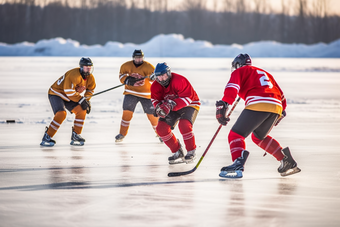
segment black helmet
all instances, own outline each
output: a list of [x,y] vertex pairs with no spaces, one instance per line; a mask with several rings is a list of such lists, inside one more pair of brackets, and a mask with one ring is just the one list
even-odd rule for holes
[[139,49],[140,50],[135,49],[137,50],[134,50],[132,57],[134,58],[135,57],[144,57],[144,55],[143,51]]
[[87,58],[83,57],[80,59],[79,65],[80,67],[83,66],[93,66],[93,64],[92,60],[88,57]]
[[93,64],[92,60],[88,57],[86,57],[88,58],[82,57],[79,62],[80,70],[80,74],[82,75],[83,79],[86,79],[86,77],[92,74],[94,69],[95,68],[91,67],[91,70],[88,72],[84,72],[83,67],[83,66],[93,66]]
[[250,65],[252,64],[251,59],[251,57],[247,54],[240,54],[236,57],[235,58],[232,63],[232,71],[234,71],[234,70],[244,66],[246,65]]

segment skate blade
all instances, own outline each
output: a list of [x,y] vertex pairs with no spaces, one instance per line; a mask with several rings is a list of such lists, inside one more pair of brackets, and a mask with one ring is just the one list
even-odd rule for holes
[[301,169],[297,168],[299,167],[295,167],[291,169],[290,169],[283,173],[281,173],[281,176],[285,177],[283,176],[288,176],[296,173],[301,172]]
[[188,164],[193,163],[196,158],[195,156],[194,158],[190,159],[185,159],[185,162]]
[[241,170],[236,170],[235,172],[221,171],[221,173],[219,175],[220,177],[225,178],[242,178],[243,176],[243,174]]
[[76,141],[72,141],[71,140],[70,145],[77,146],[83,146],[84,144],[84,142]]
[[52,147],[56,144],[51,142],[51,143],[42,142],[41,141],[40,146],[48,147]]
[[170,166],[171,165],[180,164],[187,163],[182,159],[175,159],[177,160],[169,161]]

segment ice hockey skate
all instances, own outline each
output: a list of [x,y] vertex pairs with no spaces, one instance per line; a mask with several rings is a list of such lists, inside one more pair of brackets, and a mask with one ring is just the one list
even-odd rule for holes
[[192,163],[193,161],[194,159],[195,161],[196,155],[195,151],[197,150],[193,149],[195,150],[188,151],[186,155],[185,156],[185,162],[188,163]]
[[81,135],[76,133],[72,127],[72,132],[70,145],[79,146],[83,146],[85,141],[85,139],[81,137]]
[[118,134],[115,138],[115,142],[122,142],[125,137],[126,136],[121,135],[123,134]]
[[50,147],[54,146],[56,142],[56,141],[51,138],[47,133],[48,128],[47,126],[44,134],[44,135],[42,139],[42,142],[40,144],[41,146]]
[[281,164],[278,169],[278,171],[281,175],[282,176],[286,176],[291,175],[297,173],[301,171],[302,170],[297,167],[297,163],[296,162],[291,155],[290,151],[288,147],[284,148],[282,151],[283,155],[284,153],[284,157],[281,161]]
[[219,176],[225,178],[241,178],[243,177],[244,165],[249,155],[249,153],[247,150],[243,150],[241,156],[242,157],[237,158],[232,165],[228,166],[222,168],[220,173]]
[[184,154],[182,148],[180,147],[178,151],[173,154],[173,155],[168,158],[169,164],[176,164],[185,163],[184,158]]

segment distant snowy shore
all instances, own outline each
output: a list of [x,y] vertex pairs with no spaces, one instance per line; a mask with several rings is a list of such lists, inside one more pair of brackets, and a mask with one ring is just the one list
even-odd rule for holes
[[295,58],[340,58],[340,39],[328,44],[323,43],[319,43],[311,45],[301,44],[284,44],[273,41],[266,41],[254,42],[243,45],[236,44],[228,45],[214,45],[206,41],[195,40],[191,38],[185,38],[180,34],[161,34],[154,37],[146,43],[139,44],[127,43],[122,43],[110,41],[103,45],[80,45],[80,43],[74,40],[60,38],[60,37],[47,40],[41,40],[35,43],[24,42],[10,45],[5,43],[0,43],[0,56],[93,56],[116,57],[123,57],[130,56],[134,49],[141,49],[146,53],[148,57],[234,57],[240,53],[248,53],[253,57],[284,57]]

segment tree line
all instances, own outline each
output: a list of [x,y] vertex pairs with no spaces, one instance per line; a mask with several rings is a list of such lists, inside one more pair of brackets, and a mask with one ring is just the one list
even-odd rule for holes
[[107,41],[130,42],[138,44],[148,41],[155,35],[175,33],[198,40],[207,40],[214,44],[231,44],[235,43],[242,44],[263,40],[272,40],[284,43],[300,43],[311,44],[319,42],[328,43],[340,38],[340,17],[336,15],[328,15],[324,4],[325,0],[316,1],[315,6],[308,10],[306,0],[299,0],[295,7],[296,15],[288,15],[289,7],[282,2],[282,13],[269,13],[264,0],[252,0],[255,5],[255,10],[250,11],[248,7],[250,0],[221,0],[218,10],[207,10],[204,0],[186,0],[180,11],[169,10],[168,0],[144,0],[142,7],[132,0],[94,0],[90,1],[81,0],[81,7],[71,7],[67,0],[56,0],[44,6],[36,4],[35,0],[18,0],[11,3],[0,4],[0,41],[11,44],[26,41],[31,42],[58,37],[69,38],[76,40],[83,44],[91,45],[98,44],[104,45]]

